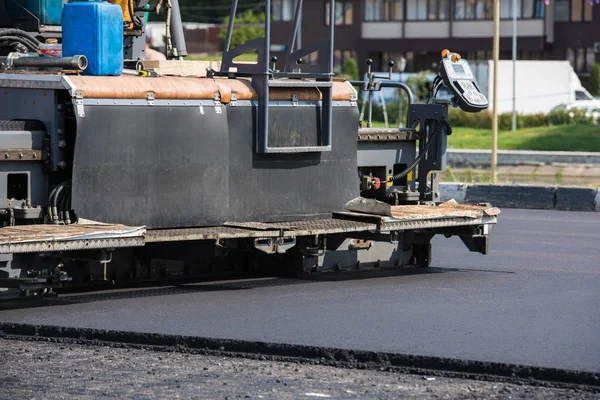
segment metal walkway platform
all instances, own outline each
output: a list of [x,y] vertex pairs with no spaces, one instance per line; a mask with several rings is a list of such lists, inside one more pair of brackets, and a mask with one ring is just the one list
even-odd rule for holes
[[115,224],[90,223],[67,225],[37,225],[17,226],[0,228],[0,254],[116,248],[143,246],[148,243],[205,240],[309,236],[358,232],[381,232],[399,230],[429,229],[490,224],[495,224],[499,210],[492,207],[443,203],[438,206],[391,206],[389,215],[379,215],[362,212],[347,211],[333,213],[333,218],[273,223],[249,222],[226,222],[223,226],[153,230],[148,230],[144,227],[131,227]]
[[144,246],[146,229],[142,227],[131,227],[115,224],[85,223],[87,224],[59,225],[27,225],[6,227],[0,228],[0,254],[41,252],[50,251],[64,251],[132,247]]

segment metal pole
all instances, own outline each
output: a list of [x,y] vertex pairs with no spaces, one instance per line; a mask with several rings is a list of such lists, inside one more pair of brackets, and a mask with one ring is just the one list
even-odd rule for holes
[[300,10],[300,23],[298,27],[298,35],[296,41],[296,50],[298,50],[302,48],[302,7]]
[[228,24],[228,27],[226,35],[225,46],[224,51],[226,52],[230,50],[231,39],[233,30],[234,22],[236,15],[237,8],[238,2],[237,0],[233,0],[232,3]]
[[516,131],[517,127],[516,99],[516,69],[517,47],[517,0],[512,0],[513,26],[513,33],[512,52],[513,74],[513,79],[512,83],[513,87],[512,109],[512,131]]
[[334,30],[336,20],[335,11],[335,0],[330,0],[329,9],[329,41],[330,39],[329,46],[329,73],[332,74],[334,67]]
[[492,183],[497,183],[497,147],[498,125],[498,72],[499,50],[500,18],[500,0],[494,0],[494,28],[493,51],[494,62],[493,73],[493,102],[492,135],[492,154],[491,165]]
[[300,16],[302,5],[302,0],[297,0],[294,14],[294,18],[293,22],[292,29],[286,54],[285,67],[284,69],[287,73],[287,67],[289,63],[290,54],[294,51],[294,47],[296,40],[299,25],[300,21]]
[[171,16],[171,34],[177,54],[176,55],[179,60],[183,60],[184,57],[188,54],[187,52],[182,21],[181,16],[178,0],[171,0],[172,13]]

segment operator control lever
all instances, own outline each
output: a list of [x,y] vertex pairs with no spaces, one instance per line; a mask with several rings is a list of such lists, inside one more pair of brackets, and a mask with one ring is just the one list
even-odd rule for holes
[[389,71],[389,80],[392,80],[393,67],[395,66],[395,62],[392,60],[391,59],[388,63]]

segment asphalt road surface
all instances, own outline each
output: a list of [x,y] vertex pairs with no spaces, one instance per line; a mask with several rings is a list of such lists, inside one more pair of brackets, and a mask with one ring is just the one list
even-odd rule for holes
[[118,297],[114,299],[90,296],[88,302],[68,304],[49,302],[47,307],[21,308],[0,307],[0,321],[239,339],[415,354],[573,369],[600,372],[600,213],[582,213],[547,211],[503,210],[493,231],[490,255],[470,254],[458,238],[434,238],[433,268],[424,272],[368,279],[311,282],[280,280],[201,286],[189,291],[158,292],[154,295]]

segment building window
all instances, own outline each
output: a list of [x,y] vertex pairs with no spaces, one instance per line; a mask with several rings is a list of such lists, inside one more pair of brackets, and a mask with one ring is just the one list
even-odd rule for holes
[[[387,65],[388,61],[392,60],[396,63],[396,67],[394,68],[394,72],[412,72],[415,71],[415,58],[413,52],[404,52],[406,53],[398,52],[383,52],[379,54],[379,63],[380,69],[384,70],[387,69]],[[406,64],[405,65],[404,71],[399,71],[398,69],[401,64],[402,58],[404,58]]]
[[338,49],[334,50],[334,70],[343,71],[345,65],[348,60],[352,58],[352,59],[356,59],[356,54],[354,50],[341,50]]
[[[493,19],[493,0],[456,0],[454,14],[454,20],[489,20]],[[516,0],[517,18],[533,19],[539,19],[544,18],[544,0]],[[505,0],[500,3],[500,19],[512,19],[513,11],[513,7],[512,0]]]
[[[351,1],[336,1],[335,6],[335,25],[339,26],[342,25],[352,25],[353,21],[353,9]],[[329,16],[330,4],[329,2],[325,2],[325,25],[329,25]]]
[[448,8],[449,0],[407,0],[406,20],[448,20]]
[[271,17],[273,21],[291,21],[293,17],[294,10],[293,5],[293,0],[271,0]]
[[593,21],[592,20],[592,5],[590,2],[586,1],[584,1],[584,21],[589,22]]
[[544,18],[545,12],[545,7],[544,0],[523,0],[522,11],[522,18],[531,19],[537,19]]
[[403,0],[364,0],[365,9],[364,20],[367,21],[398,21],[403,19]]
[[588,47],[586,50],[586,70],[587,72],[591,72],[592,66],[595,62],[596,55],[593,47]]
[[449,0],[429,0],[427,6],[427,20],[448,20],[448,10],[449,4],[448,6]]
[[383,0],[365,0],[365,8],[364,21],[383,21]]
[[407,16],[407,20],[427,20],[427,12],[428,0],[407,0],[407,11],[406,9]]
[[571,21],[573,21],[578,22],[582,20],[583,8],[582,0],[575,0],[571,2]]
[[592,6],[588,0],[556,0],[555,5],[555,20],[563,22],[583,22],[581,21],[592,22]]
[[[455,19],[458,20],[493,19],[493,0],[457,0],[455,11]],[[507,3],[502,1],[501,6],[505,4]],[[501,10],[501,18],[502,16],[502,8]]]
[[577,73],[581,73],[590,72],[591,68],[595,61],[595,55],[593,47],[581,48],[568,48],[566,52],[566,58],[570,63],[573,68]]
[[403,19],[403,1],[399,0],[390,0],[386,2],[389,6],[389,19],[395,21],[399,21]]
[[555,0],[555,20],[558,21],[569,21],[570,17],[570,0]]

